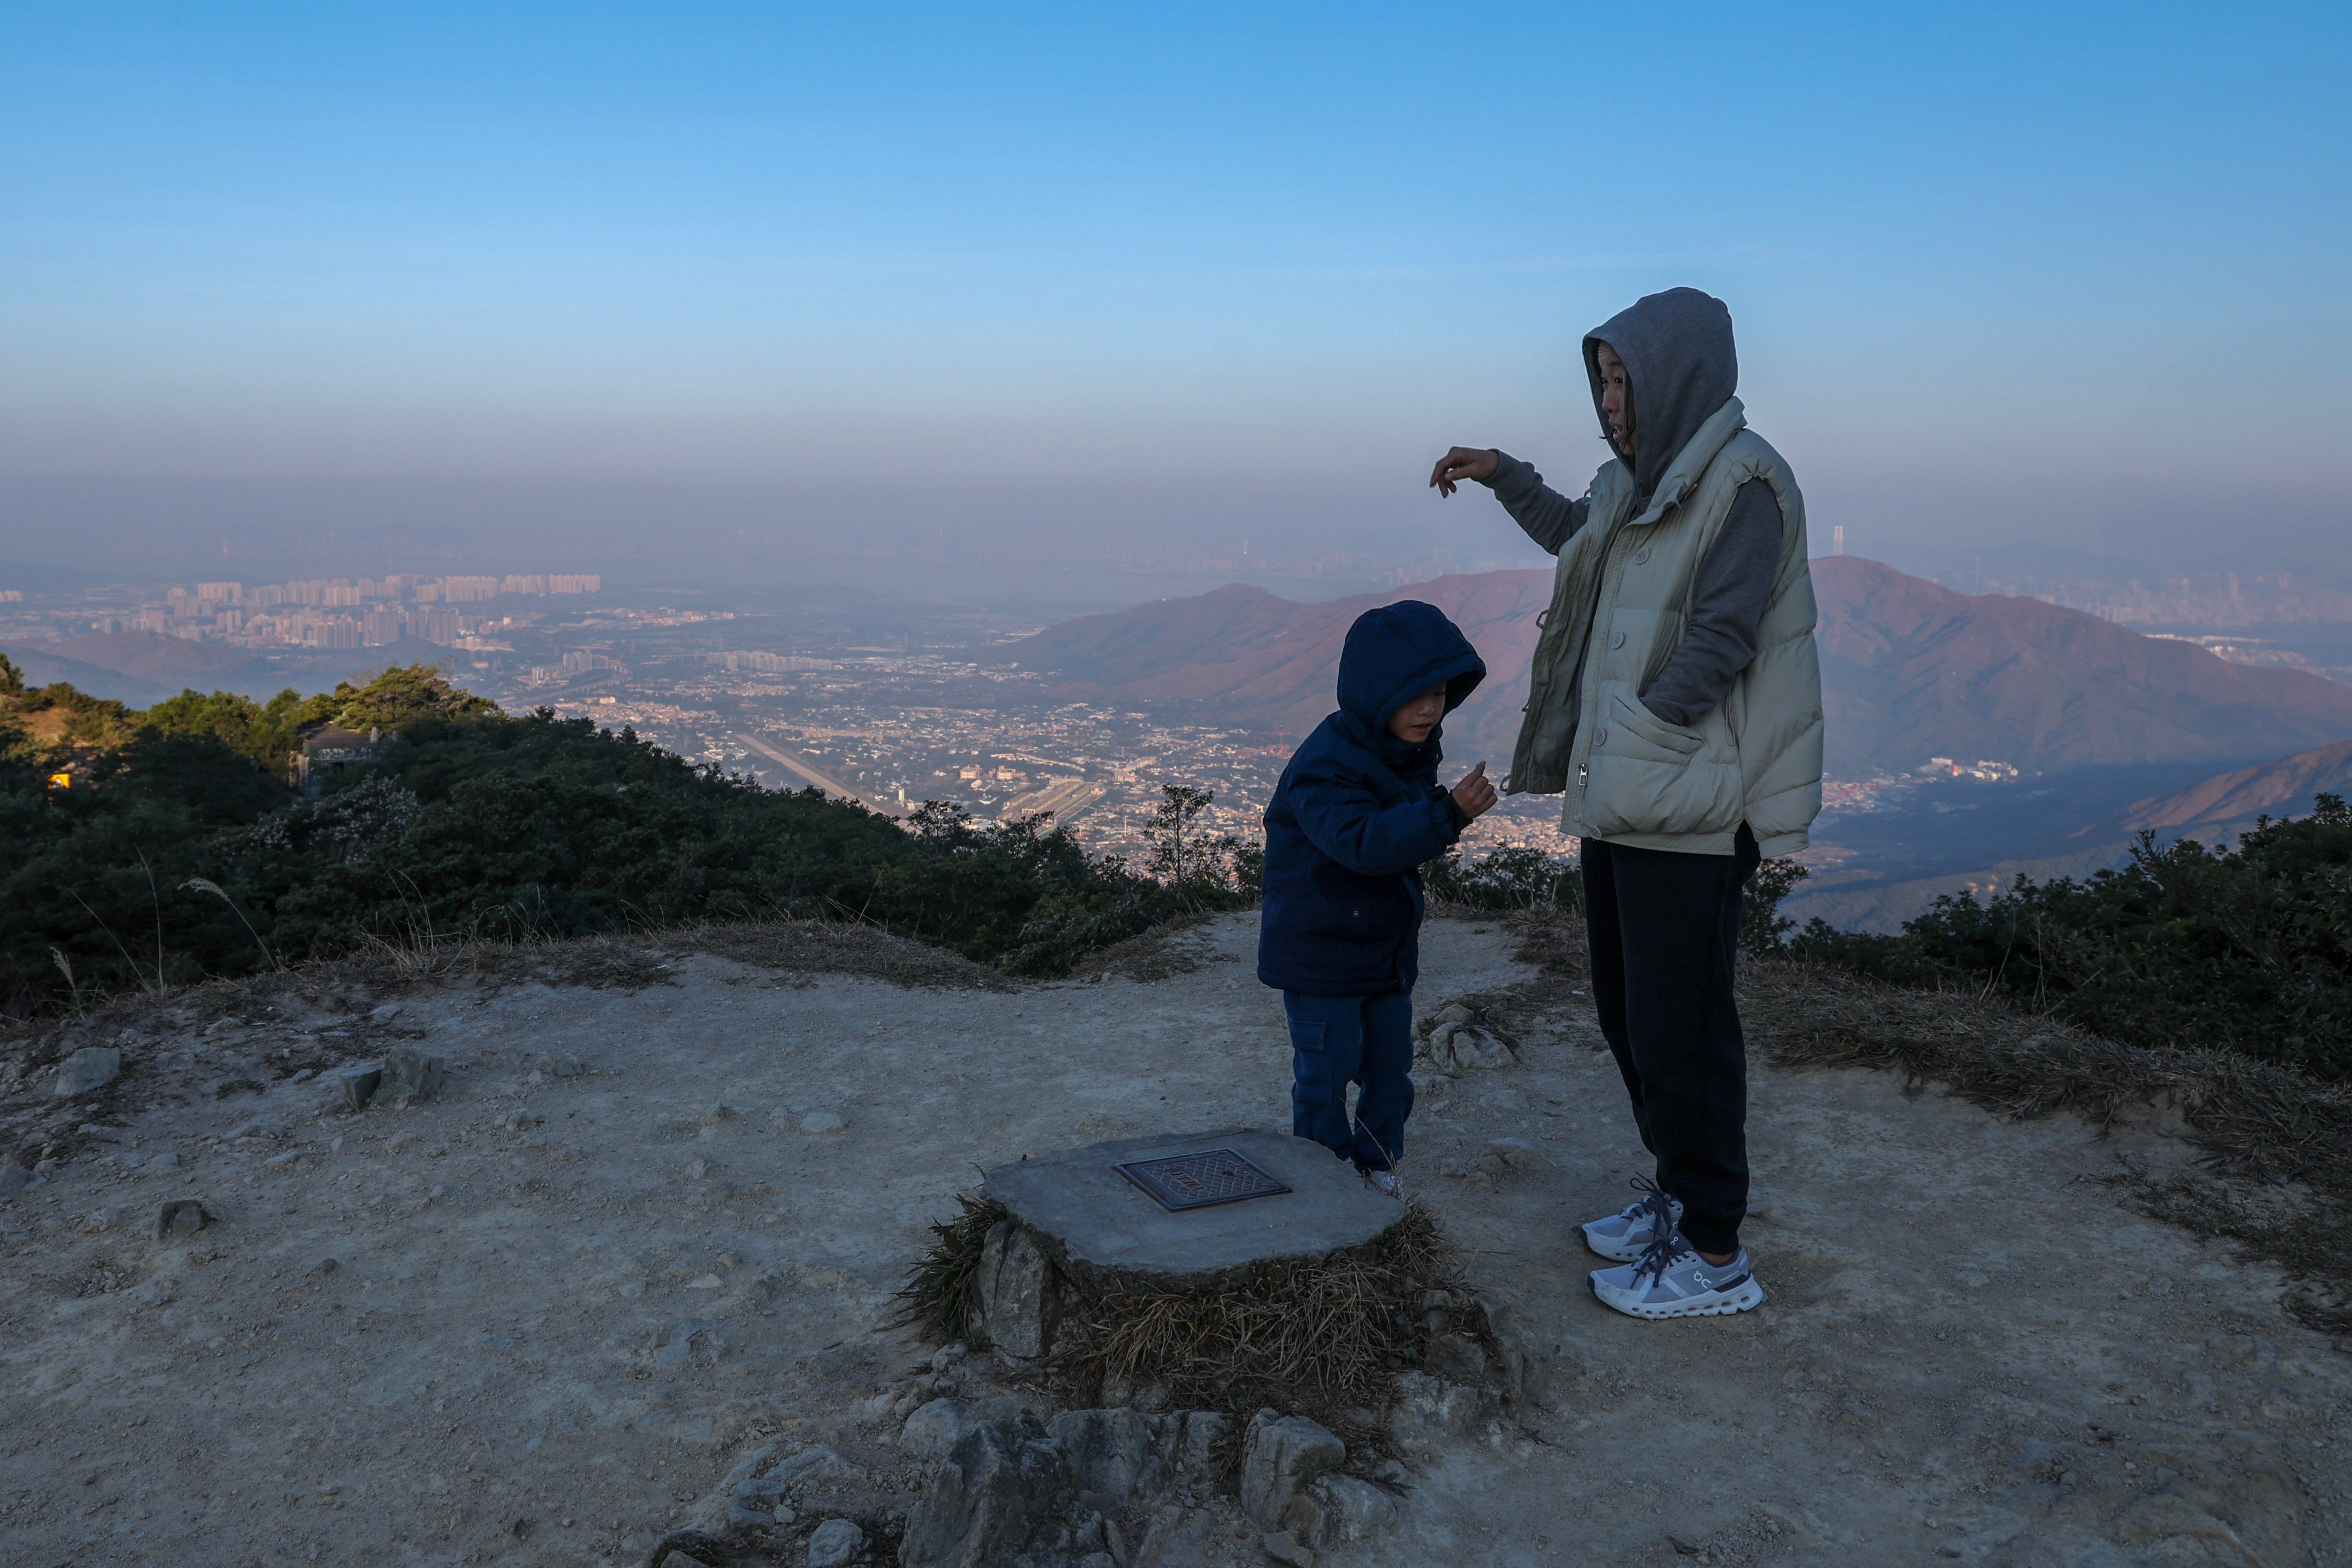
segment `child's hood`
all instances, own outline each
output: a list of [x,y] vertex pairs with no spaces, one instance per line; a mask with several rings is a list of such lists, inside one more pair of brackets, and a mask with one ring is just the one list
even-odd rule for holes
[[1427,603],[1406,600],[1368,611],[1354,621],[1345,640],[1337,679],[1340,710],[1365,742],[1385,738],[1388,720],[1406,700],[1442,684],[1446,689],[1445,710],[1450,712],[1475,690],[1486,672],[1482,659],[1459,628],[1440,610]]

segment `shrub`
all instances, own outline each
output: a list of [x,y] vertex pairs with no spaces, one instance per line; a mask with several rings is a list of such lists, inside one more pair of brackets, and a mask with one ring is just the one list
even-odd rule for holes
[[[1239,846],[1204,832],[1205,792],[1170,788],[1155,823],[1151,877],[1094,857],[1049,818],[982,825],[950,805],[927,805],[907,826],[814,791],[777,792],[545,709],[511,719],[419,666],[302,703],[184,693],[145,715],[93,709],[114,742],[86,757],[89,785],[51,795],[40,776],[57,750],[31,741],[16,710],[30,701],[82,711],[53,688],[1,704],[0,805],[0,1002],[18,1012],[131,986],[153,988],[362,946],[372,937],[436,933],[523,938],[583,935],[706,921],[792,918],[864,921],[1021,974],[1065,973],[1085,953],[1181,914],[1243,905],[1255,897]],[[281,781],[294,721],[317,718],[393,730],[375,765],[331,777],[319,799],[297,797]]]
[[1795,921],[1780,913],[1779,905],[1799,882],[1810,877],[1809,868],[1791,858],[1762,860],[1744,889],[1739,940],[1742,950],[1754,956],[1768,956],[1785,952],[1787,934],[1797,928]]
[[1522,910],[1555,906],[1582,909],[1581,869],[1564,857],[1555,857],[1530,847],[1506,847],[1473,858],[1458,847],[1422,868],[1425,892],[1429,899],[1439,903],[1482,910]]
[[2116,1039],[2149,1046],[2205,1047],[2278,1061],[2334,1079],[2352,1076],[2352,813],[2340,797],[2321,795],[2310,817],[2263,822],[2231,851],[2215,851],[2187,838],[2163,847],[2144,833],[2123,868],[2042,883],[2024,879],[1987,902],[1948,894],[1891,938],[1837,932],[1817,920],[1790,947],[1796,955],[1831,961],[1897,983],[2002,991]]

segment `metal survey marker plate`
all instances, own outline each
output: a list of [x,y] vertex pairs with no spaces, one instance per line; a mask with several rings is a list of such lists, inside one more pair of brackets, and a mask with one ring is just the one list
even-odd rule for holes
[[1228,1148],[1118,1164],[1115,1169],[1167,1210],[1177,1212],[1293,1192],[1245,1157]]

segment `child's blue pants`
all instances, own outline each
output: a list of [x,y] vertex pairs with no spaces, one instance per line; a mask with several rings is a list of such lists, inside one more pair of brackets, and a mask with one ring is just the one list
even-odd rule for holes
[[[1409,1073],[1413,1051],[1411,993],[1399,991],[1360,996],[1323,997],[1286,990],[1283,996],[1294,1052],[1293,1133],[1315,1140],[1364,1169],[1387,1169],[1403,1155],[1403,1130],[1415,1097]],[[1350,1082],[1360,1086],[1352,1123],[1346,1099]]]

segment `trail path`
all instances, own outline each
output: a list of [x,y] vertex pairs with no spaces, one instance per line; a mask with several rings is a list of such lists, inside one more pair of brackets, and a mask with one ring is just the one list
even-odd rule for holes
[[[12,1563],[632,1563],[754,1435],[878,1442],[871,1395],[898,1387],[928,1343],[878,1324],[907,1267],[978,1167],[1082,1142],[1222,1124],[1286,1125],[1286,1050],[1278,1005],[1251,972],[1254,916],[1178,938],[1190,972],[992,992],[926,990],[680,954],[672,983],[633,991],[459,984],[408,994],[396,1018],[369,1026],[333,1013],[154,1037],[135,1046],[120,1128],[0,1212],[0,1560]],[[2105,1177],[2125,1154],[2158,1172],[2186,1163],[2183,1147],[2145,1130],[2102,1140],[2070,1118],[2017,1124],[1867,1071],[1756,1074],[1751,1110],[1758,1214],[1748,1234],[1769,1303],[1743,1318],[1653,1325],[1612,1316],[1590,1300],[1574,1223],[1619,1205],[1641,1163],[1614,1073],[1582,1014],[1555,1014],[1517,1068],[1424,1080],[1407,1173],[1475,1257],[1474,1275],[1518,1307],[1557,1354],[1556,1406],[1535,1429],[1455,1449],[1418,1479],[1396,1539],[1326,1561],[1378,1564],[1711,1563],[2347,1564],[2347,1359],[2278,1311],[2281,1279],[2134,1214]],[[322,1117],[320,1080],[210,1098],[222,1079],[265,1081],[271,1041],[356,1057],[381,1045],[368,1031],[409,1030],[454,1066],[443,1095],[409,1111]],[[1505,931],[1454,920],[1430,928],[1423,1005],[1524,982]],[[1498,1136],[1536,1142],[1552,1167],[1501,1182],[1451,1176]],[[202,1195],[223,1223],[165,1243],[152,1229],[163,1200]],[[1205,1544],[1193,1562],[1260,1562],[1239,1538]]]

